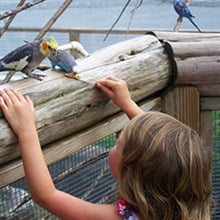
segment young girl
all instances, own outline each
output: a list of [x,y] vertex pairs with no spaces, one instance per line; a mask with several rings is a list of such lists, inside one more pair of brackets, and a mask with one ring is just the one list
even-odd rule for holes
[[172,117],[162,113],[156,112],[150,112],[144,113],[130,97],[126,83],[122,80],[111,76],[104,80],[98,81],[96,85],[101,90],[119,106],[128,116],[131,120],[121,133],[114,148],[110,150],[109,157],[109,164],[112,175],[118,180],[120,199],[116,205],[107,205],[93,204],[70,195],[55,188],[42,154],[38,136],[35,126],[33,103],[28,96],[24,96],[14,90],[6,89],[0,92],[0,107],[12,129],[17,136],[19,142],[25,173],[33,199],[45,209],[62,219],[81,220],[167,220],[177,219],[178,220],[210,220],[211,182],[211,172],[210,151],[203,143],[196,132]]

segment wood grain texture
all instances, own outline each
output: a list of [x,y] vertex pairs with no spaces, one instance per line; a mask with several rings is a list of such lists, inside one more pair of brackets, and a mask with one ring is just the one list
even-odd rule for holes
[[[50,70],[46,71],[47,76],[45,80],[41,82],[33,79],[26,79],[0,86],[0,89],[4,87],[13,87],[24,94],[28,94],[34,102],[36,113],[36,124],[42,146],[56,141],[87,128],[120,111],[106,96],[94,86],[96,81],[110,75],[114,75],[127,81],[132,98],[137,102],[151,96],[155,93],[167,87],[171,73],[169,60],[159,40],[155,37],[151,35],[147,35],[116,44],[98,51],[86,58],[78,60],[78,64],[81,70],[80,75],[82,81],[78,81],[64,77],[63,73]],[[0,165],[19,157],[18,147],[16,138],[5,120],[1,116],[0,121]]]
[[[109,135],[119,131],[123,128],[128,121],[127,117],[124,113],[120,112],[115,114],[88,128],[74,134],[68,136],[57,141],[52,142],[44,147],[43,151],[47,164],[49,165],[66,157],[83,148],[84,147],[94,143],[99,140]],[[6,164],[2,164],[0,167],[0,188],[17,180],[24,177],[24,172],[22,162],[20,158],[16,160]],[[161,111],[161,98],[154,98],[142,102],[138,105],[145,111],[153,110],[157,111]]]

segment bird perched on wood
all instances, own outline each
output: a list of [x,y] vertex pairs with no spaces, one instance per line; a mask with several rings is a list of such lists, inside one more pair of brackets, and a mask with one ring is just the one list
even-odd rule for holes
[[54,54],[58,46],[57,41],[52,37],[49,38],[44,40],[29,42],[26,43],[26,44],[19,47],[2,58],[0,60],[0,71],[15,71],[13,72],[19,71],[25,74],[29,77],[34,78],[41,80],[46,75],[32,73],[39,65],[43,60],[45,57]]
[[77,79],[81,78],[76,74],[80,71],[79,70],[78,66],[74,58],[69,52],[62,50],[58,50],[60,49],[56,50],[55,54],[51,56],[48,56],[48,58],[50,61],[53,69],[55,69],[56,65],[58,67],[65,72],[66,72],[65,76],[79,80]]
[[201,32],[200,28],[199,28],[193,20],[193,18],[195,18],[195,16],[193,16],[191,12],[186,3],[190,4],[188,0],[183,1],[185,0],[173,0],[173,6],[175,10],[179,16],[177,20],[177,23],[174,29],[176,31],[182,22],[183,17],[184,17],[188,18],[191,23],[196,27],[199,32]]

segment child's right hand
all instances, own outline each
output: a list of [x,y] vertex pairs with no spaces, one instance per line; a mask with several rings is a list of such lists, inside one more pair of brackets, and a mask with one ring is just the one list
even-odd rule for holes
[[136,115],[143,112],[136,104],[132,99],[129,92],[127,85],[125,81],[120,79],[113,76],[109,76],[104,80],[100,80],[96,82],[96,84],[97,88],[101,89],[111,100],[127,114],[129,118],[131,118]]
[[106,80],[101,80],[97,81],[96,86],[100,89],[117,105],[122,109],[124,109],[132,100],[129,93],[127,85],[125,81],[120,79],[113,76],[110,76],[105,79]]

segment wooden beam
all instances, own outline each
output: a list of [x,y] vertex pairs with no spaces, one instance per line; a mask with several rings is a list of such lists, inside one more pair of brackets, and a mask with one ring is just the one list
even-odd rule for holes
[[[120,112],[112,116],[91,127],[62,139],[61,139],[46,146],[43,150],[44,155],[47,163],[49,165],[66,157],[83,148],[84,147],[94,143],[99,140],[113,133],[120,131],[124,127],[127,122],[128,124],[128,119],[124,113]],[[21,159],[12,162],[8,164],[2,165],[0,168],[0,188],[5,186],[23,177],[24,177],[24,173]],[[150,99],[140,103],[140,107],[145,111],[154,110],[161,111],[161,98],[153,98],[155,99]]]
[[200,133],[201,137],[205,140],[209,147],[213,146],[212,145],[212,111],[201,111],[200,114]]
[[201,110],[220,110],[220,97],[202,97],[201,100]]
[[[75,80],[65,77],[63,73],[49,70],[43,73],[49,74],[44,81],[38,81],[34,79],[27,79],[0,86],[0,90],[4,87],[12,87],[21,92],[29,95],[34,102],[36,113],[36,124],[42,146],[46,145],[53,142],[80,131],[120,111],[121,110],[101,92],[95,86],[96,81],[110,75],[114,75],[125,80],[127,82],[132,98],[137,102],[163,90],[168,86],[172,73],[169,59],[161,43],[155,36],[150,35],[146,35],[141,37],[136,38],[113,45],[96,52],[87,57],[78,61],[78,65],[80,69],[80,81]],[[16,159],[19,155],[17,140],[4,118],[0,117],[0,164]]]
[[186,84],[193,85],[203,85],[220,84],[219,69],[220,71],[220,55],[218,56],[206,56],[204,53],[204,56],[200,57],[190,57],[186,59],[180,60],[182,59],[176,59],[178,71],[178,77],[176,83],[176,85],[182,85]]
[[165,95],[164,100],[164,111],[169,114],[191,127],[199,133],[200,129],[200,125],[199,121],[200,117],[200,98],[198,90],[194,87],[190,86],[176,86],[172,91]]
[[198,85],[196,86],[199,92],[201,97],[220,97],[220,84],[213,83],[215,84],[207,85],[209,84],[202,85]]
[[197,57],[206,56],[204,57],[213,56],[220,56],[220,48],[219,41],[217,41],[208,39],[205,41],[196,41],[194,40],[185,42],[184,40],[179,42],[170,42],[174,51],[174,53],[175,57],[179,58],[184,59],[192,57]]

